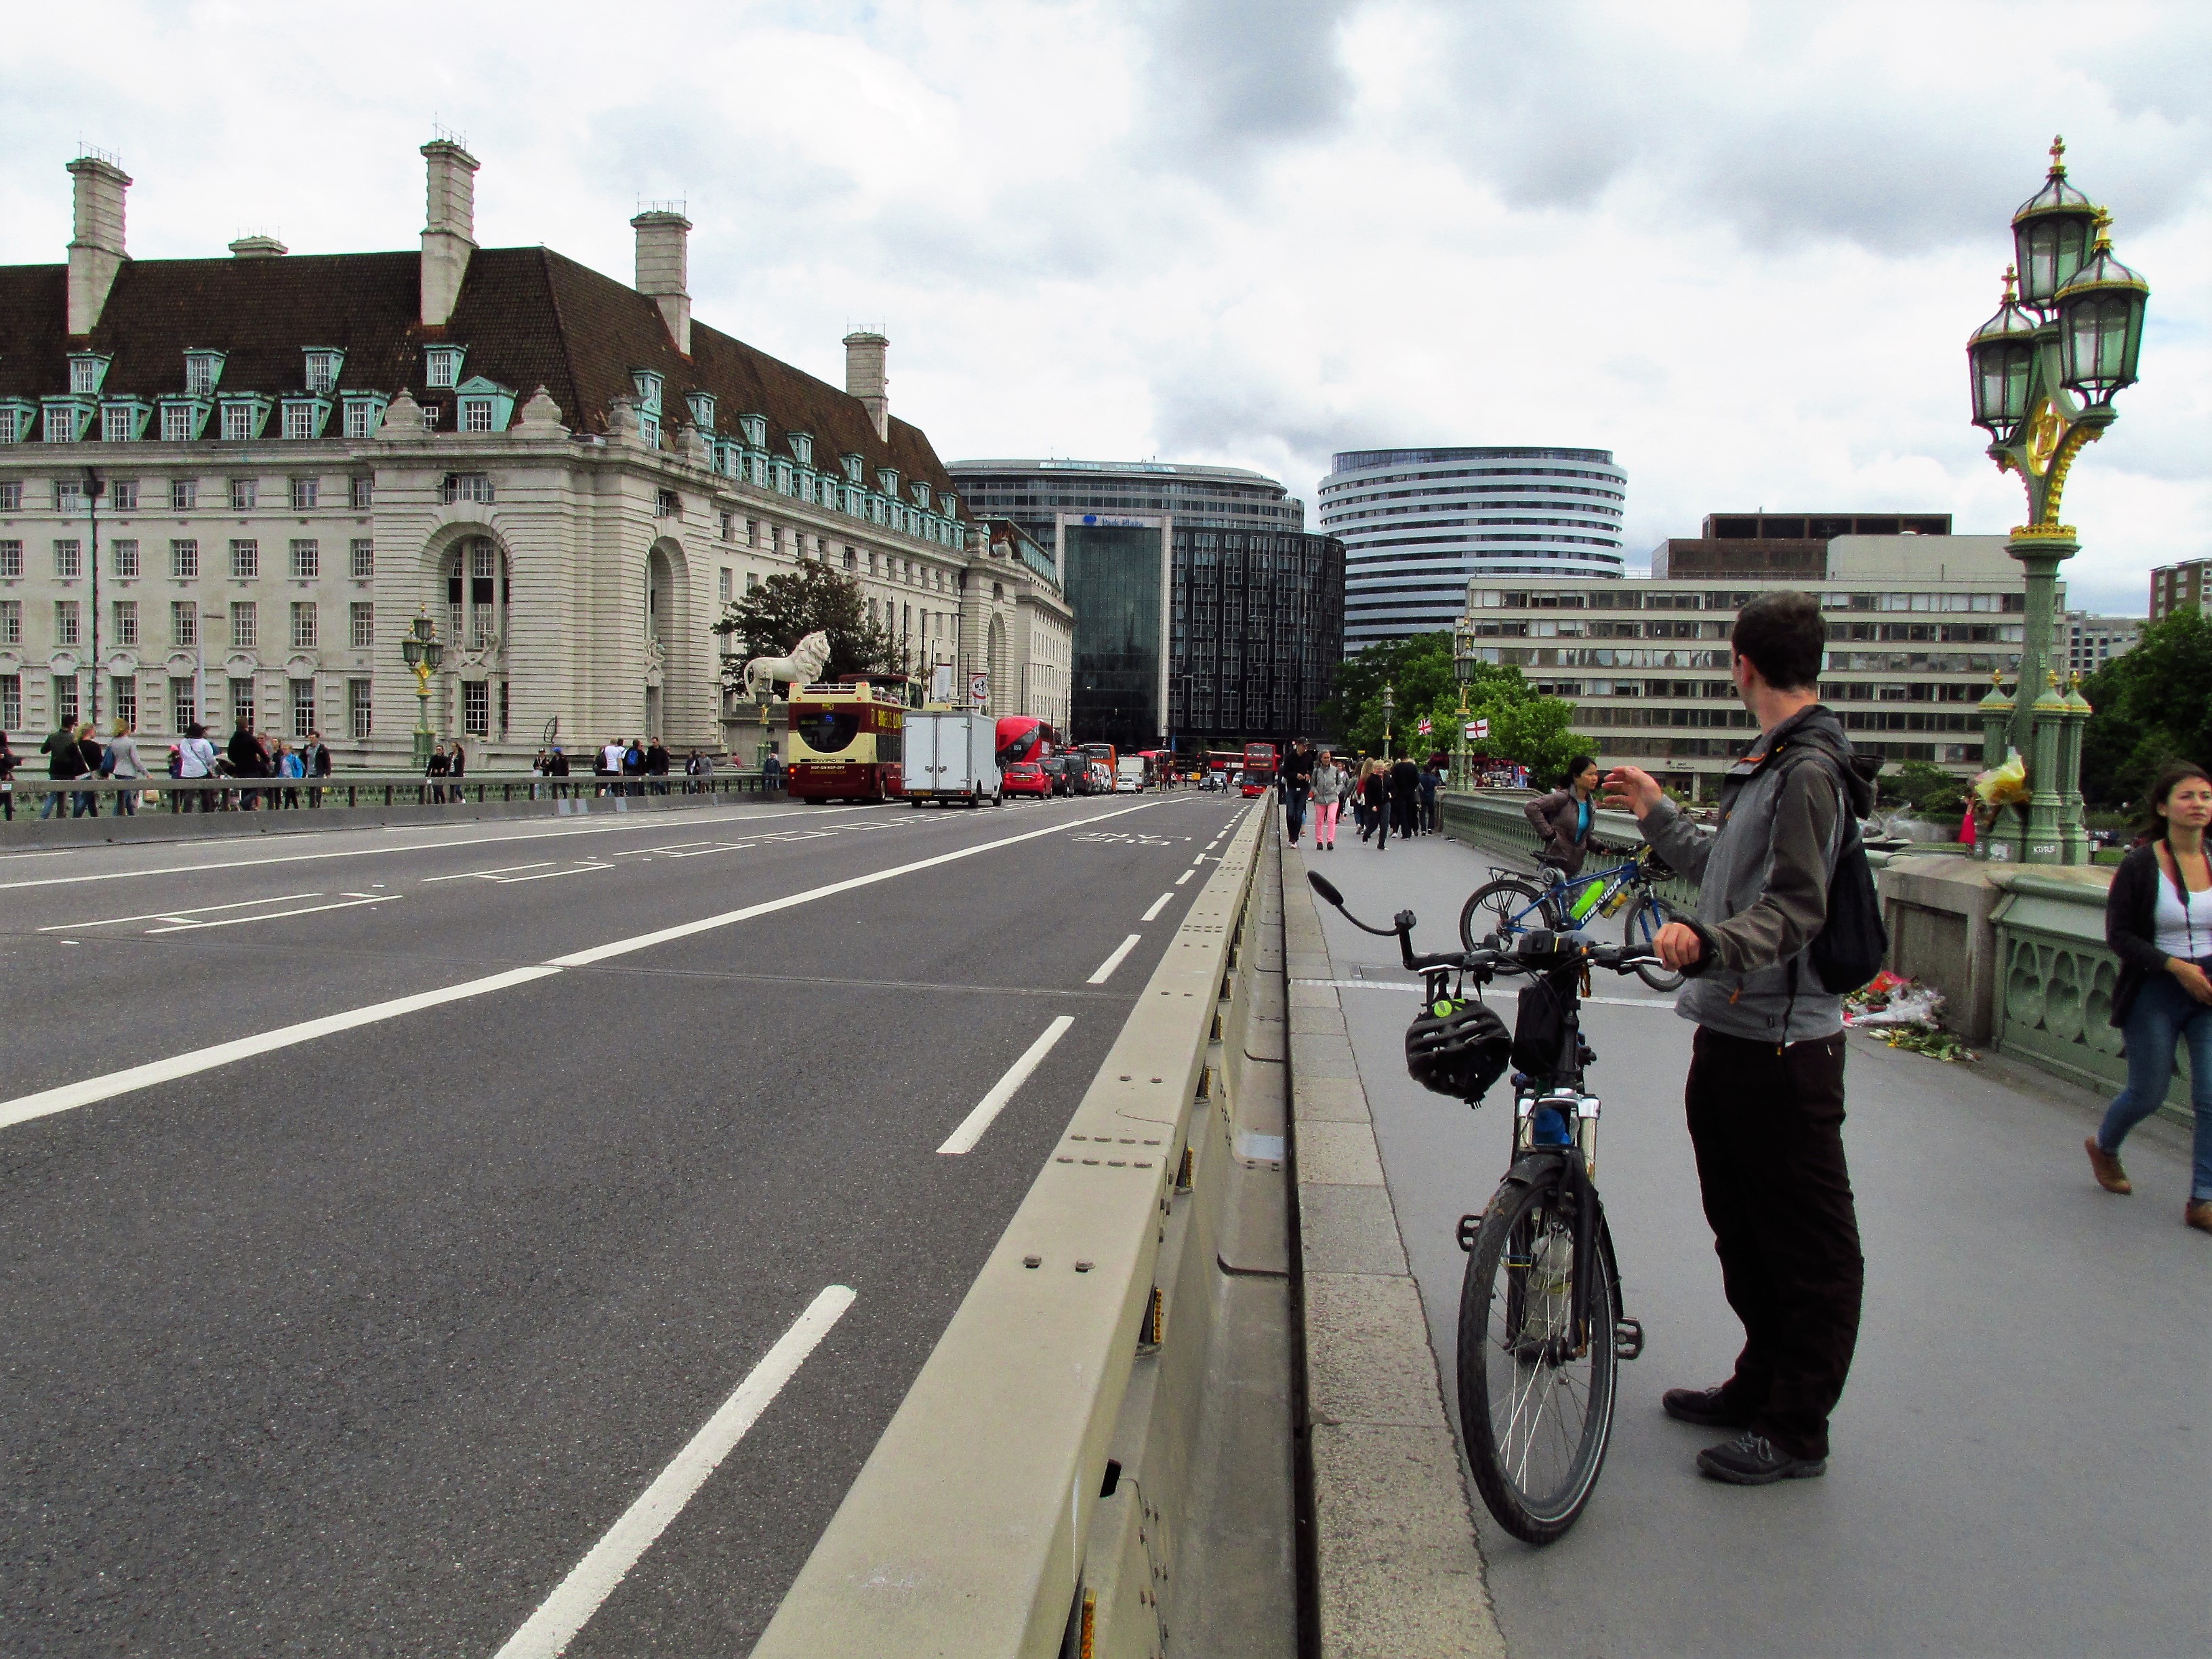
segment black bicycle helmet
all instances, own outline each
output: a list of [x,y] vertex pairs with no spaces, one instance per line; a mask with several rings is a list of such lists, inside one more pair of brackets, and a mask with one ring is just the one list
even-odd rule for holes
[[1479,1101],[1507,1067],[1513,1046],[1513,1038],[1499,1016],[1480,1001],[1440,1000],[1427,1005],[1407,1029],[1405,1048],[1408,1073],[1426,1089],[1471,1103]]

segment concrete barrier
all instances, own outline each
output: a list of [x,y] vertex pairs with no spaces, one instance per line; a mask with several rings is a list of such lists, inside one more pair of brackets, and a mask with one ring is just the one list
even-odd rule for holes
[[1237,1157],[1241,1096],[1280,1100],[1284,1033],[1281,956],[1267,950],[1259,897],[1265,810],[1252,811],[1237,827],[1045,1164],[754,1650],[755,1659],[931,1656],[1158,1656],[1169,1650],[1194,1433],[1205,1382],[1218,1276],[1237,1264],[1221,1248],[1239,1169],[1267,1160]]

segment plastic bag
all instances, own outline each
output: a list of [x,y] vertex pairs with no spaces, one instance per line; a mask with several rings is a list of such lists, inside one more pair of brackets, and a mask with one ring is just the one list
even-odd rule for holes
[[1978,774],[1972,783],[1975,797],[1985,805],[1996,807],[2027,802],[2031,793],[2026,763],[2016,749],[2008,750],[2007,759],[1998,766]]

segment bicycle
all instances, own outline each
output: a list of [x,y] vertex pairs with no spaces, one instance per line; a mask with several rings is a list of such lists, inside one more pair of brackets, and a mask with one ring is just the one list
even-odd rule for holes
[[[1470,895],[1461,913],[1460,934],[1463,946],[1472,951],[1482,937],[1514,940],[1534,928],[1559,933],[1577,930],[1587,921],[1626,912],[1623,926],[1623,945],[1649,954],[1659,929],[1682,918],[1678,908],[1656,892],[1657,883],[1672,872],[1647,846],[1622,863],[1569,879],[1555,866],[1547,865],[1542,885],[1512,872],[1492,869],[1492,879]],[[1655,956],[1650,966],[1638,969],[1638,978],[1656,992],[1680,989],[1684,976],[1658,965]]]
[[[1312,889],[1364,933],[1397,939],[1405,967],[1423,975],[1423,1011],[1407,1033],[1408,1072],[1426,1086],[1476,1105],[1510,1061],[1515,1103],[1510,1166],[1480,1214],[1461,1217],[1456,1240],[1468,1256],[1457,1322],[1457,1397],[1463,1438],[1478,1489],[1501,1527],[1531,1545],[1550,1544],[1572,1528],[1593,1493],[1610,1440],[1620,1364],[1635,1359],[1644,1347],[1642,1324],[1625,1314],[1616,1257],[1593,1177],[1601,1102],[1583,1086],[1595,1054],[1581,1036],[1578,1008],[1591,969],[1631,973],[1653,959],[1640,947],[1601,945],[1543,927],[1455,952],[1417,955],[1413,947],[1413,913],[1401,910],[1387,930],[1352,917],[1334,884],[1310,872]],[[1513,1036],[1481,1000],[1481,991],[1501,974],[1527,977]]]

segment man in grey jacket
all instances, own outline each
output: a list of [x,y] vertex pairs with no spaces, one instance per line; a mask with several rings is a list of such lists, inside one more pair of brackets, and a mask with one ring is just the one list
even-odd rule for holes
[[1825,1473],[1829,1419],[1850,1369],[1859,1320],[1863,1266],[1843,1139],[1844,1049],[1839,998],[1824,989],[1807,955],[1823,923],[1848,811],[1863,815],[1873,790],[1852,769],[1850,744],[1836,717],[1817,701],[1826,629],[1814,595],[1763,594],[1740,611],[1731,639],[1734,680],[1762,734],[1724,777],[1718,830],[1692,826],[1641,769],[1619,767],[1607,778],[1607,803],[1635,812],[1645,838],[1668,864],[1701,884],[1696,919],[1664,927],[1653,943],[1665,963],[1690,975],[1676,1010],[1698,1025],[1686,1093],[1688,1123],[1727,1297],[1747,1334],[1730,1379],[1715,1389],[1667,1390],[1663,1408],[1681,1421],[1742,1431],[1739,1437],[1699,1453],[1698,1468],[1715,1480],[1753,1486]]

